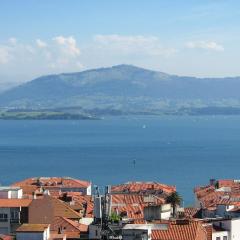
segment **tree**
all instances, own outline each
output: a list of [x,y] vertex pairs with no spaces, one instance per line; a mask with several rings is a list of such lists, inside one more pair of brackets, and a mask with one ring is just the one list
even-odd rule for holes
[[178,192],[175,192],[171,193],[168,197],[167,195],[166,202],[170,204],[171,204],[171,205],[173,209],[173,217],[176,217],[176,207],[180,205],[182,201],[182,197],[180,196]]
[[113,222],[119,222],[121,220],[121,216],[114,212],[112,212],[110,216],[110,220]]

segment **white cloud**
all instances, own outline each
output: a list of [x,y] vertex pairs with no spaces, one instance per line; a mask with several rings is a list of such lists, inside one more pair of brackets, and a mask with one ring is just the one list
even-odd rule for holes
[[213,41],[191,41],[187,43],[186,42],[186,46],[187,48],[196,49],[202,49],[216,51],[224,51],[224,47],[221,45]]
[[159,55],[169,55],[174,53],[177,51],[173,48],[167,48],[162,46],[158,37],[154,36],[131,35],[123,35],[114,34],[110,35],[98,35],[94,36],[94,40],[98,45],[98,47],[108,50],[114,51],[119,54],[140,54],[156,56]]
[[53,37],[53,41],[60,47],[62,52],[66,55],[74,57],[78,57],[76,56],[80,55],[80,50],[77,46],[77,43],[75,38],[71,36],[68,37],[58,36],[54,38]]
[[17,39],[13,37],[10,37],[12,38],[8,38],[10,39],[8,40],[10,44],[15,45],[17,44]]
[[9,40],[8,38],[8,43],[3,45],[0,45],[0,64],[4,64],[16,62],[14,63],[18,64],[23,64],[23,63],[31,60],[33,55],[36,53],[35,48],[30,45],[26,44],[21,44],[14,38],[10,38]]
[[52,56],[53,57],[51,52],[49,51],[44,51],[43,55],[44,55],[47,61],[48,61],[52,60]]
[[11,58],[10,49],[8,47],[4,46],[0,46],[0,64],[5,64],[9,62]]
[[22,47],[24,52],[24,48],[28,53],[33,54],[35,53],[35,48],[30,45],[23,45]]
[[47,47],[47,43],[45,42],[40,39],[36,39],[36,43],[37,47],[42,48],[46,48]]

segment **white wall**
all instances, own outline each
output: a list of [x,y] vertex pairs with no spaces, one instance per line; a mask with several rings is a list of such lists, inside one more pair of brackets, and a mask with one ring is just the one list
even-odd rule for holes
[[231,221],[231,240],[239,240],[240,238],[240,219],[235,219]]
[[91,185],[87,188],[86,195],[92,195],[92,190]]
[[171,216],[172,209],[170,204],[162,204],[164,205],[154,206],[149,206],[144,208],[144,219],[147,220],[154,220],[163,219],[168,220]]
[[212,240],[216,240],[218,236],[219,238],[220,236],[220,240],[224,240],[224,238],[222,237],[227,236],[227,239],[229,239],[229,232],[227,231],[216,231],[218,232],[213,232],[212,235]]
[[230,232],[229,236],[229,240],[240,240],[240,219],[234,219],[230,220],[225,220],[213,223],[216,225],[220,226],[224,229]]
[[23,195],[23,190],[21,189],[17,190],[12,190],[11,193],[11,197],[9,198],[14,198],[17,199],[15,198],[21,199]]
[[23,193],[22,189],[16,189],[12,190],[9,189],[5,190],[1,190],[0,193],[0,199],[10,199],[15,198],[13,199],[18,199],[22,198],[23,194]]
[[161,219],[168,220],[169,220],[169,219],[171,216],[171,211],[167,211],[169,212],[165,212],[161,213]]
[[93,222],[94,219],[92,218],[88,218],[84,217],[82,218],[81,218],[79,222],[82,224],[89,225]]

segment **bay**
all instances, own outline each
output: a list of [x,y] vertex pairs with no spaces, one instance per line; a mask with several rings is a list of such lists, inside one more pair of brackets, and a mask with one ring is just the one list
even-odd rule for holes
[[0,121],[0,183],[4,186],[25,178],[36,176],[69,176],[91,181],[95,184],[101,186],[121,183],[129,181],[156,181],[177,186],[177,190],[183,195],[185,205],[194,204],[193,187],[200,185],[207,184],[210,178],[230,178],[239,179],[240,159],[240,116],[206,116],[202,117],[184,116],[135,116],[133,117],[120,117],[106,118],[102,120],[58,121],[53,120],[33,121]]

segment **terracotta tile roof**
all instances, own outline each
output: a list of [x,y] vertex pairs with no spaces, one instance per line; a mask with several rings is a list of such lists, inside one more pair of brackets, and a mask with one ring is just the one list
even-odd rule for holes
[[90,186],[91,184],[90,182],[72,178],[70,177],[43,177],[37,178],[39,177],[33,177],[35,178],[30,178],[13,184],[13,186],[20,186],[18,187],[27,186],[37,186],[38,182],[40,182],[42,186],[47,187],[66,187],[86,188]]
[[[111,195],[112,199],[112,204],[114,205],[120,204],[118,205],[125,204],[146,204],[145,198],[146,196],[138,194],[113,194]],[[152,196],[153,200],[155,204],[161,204],[165,203],[165,202],[164,198],[156,196]]]
[[207,234],[207,240],[212,240],[212,236],[213,230],[212,224],[203,224],[203,226]]
[[88,232],[88,230],[89,226],[81,223],[79,223],[75,221],[73,221],[69,219],[65,218],[66,221],[77,229],[81,231],[80,232],[84,233]]
[[[93,217],[93,213],[94,203],[93,198],[91,196],[83,195],[78,195],[70,193],[68,193],[68,196],[72,196],[72,200],[75,201],[76,204],[80,204],[84,207],[82,208],[86,207],[86,213],[85,217],[89,217],[89,218]],[[74,207],[73,208],[74,210]]]
[[51,197],[55,198],[59,198],[62,194],[62,192],[58,190],[54,189],[49,189],[49,193]]
[[198,198],[198,199],[201,203],[203,208],[216,207],[217,204],[227,204],[229,201],[229,194],[224,192],[219,192],[213,191],[215,192],[210,192],[207,194],[203,196]]
[[18,207],[27,207],[31,204],[32,200],[30,199],[0,199],[0,208]]
[[155,182],[127,182],[127,183],[114,186],[111,187],[111,191],[114,192],[137,192],[144,191],[157,190],[162,191],[167,193],[171,193],[176,191],[176,187],[175,186],[171,186]]
[[80,238],[81,233],[87,233],[88,231],[88,226],[71,220],[63,217],[55,217],[54,220],[51,225],[51,231],[59,231],[59,229],[63,233],[67,235],[67,238],[75,237]]
[[83,206],[80,202],[72,201],[71,202],[67,202],[67,203],[69,206],[70,207],[74,210],[79,212],[79,211],[83,210]]
[[152,240],[203,240],[207,239],[207,234],[205,230],[200,222],[189,222],[188,224],[184,224],[170,223],[167,230],[152,230]]
[[240,202],[240,182],[236,180],[225,179],[227,180],[220,180],[216,181],[216,186],[210,185],[195,188],[194,192],[198,200],[205,205],[212,204],[210,205],[217,204],[224,204],[218,202],[222,200],[223,199],[227,199],[231,200],[231,198],[238,198]]
[[139,219],[143,218],[144,207],[148,206],[150,204],[149,203],[157,205],[161,205],[165,203],[165,199],[163,197],[161,192],[160,195],[155,195],[143,193],[135,192],[131,192],[129,193],[113,193],[111,194],[112,202],[112,211],[117,212],[117,213],[125,216],[126,214],[126,218],[135,219]]
[[213,186],[208,186],[204,187],[199,187],[194,189],[195,194],[198,199],[204,198],[205,197],[212,193],[215,193],[216,191],[215,187]]
[[184,208],[184,216],[187,218],[197,218],[198,216],[199,211],[200,209],[192,207],[187,207],[189,208]]
[[26,195],[32,196],[34,192],[38,189],[38,187],[33,185],[25,185],[21,186],[21,187],[23,191],[23,194]]
[[13,240],[13,237],[11,236],[0,234],[0,240]]
[[132,223],[135,224],[147,224],[147,221],[144,219],[133,219]]
[[[236,185],[234,181],[235,180],[226,179],[222,179],[224,180],[218,180],[218,186],[219,188],[224,187],[234,187],[234,185]],[[239,185],[239,183],[236,184]]]
[[47,224],[23,224],[18,228],[17,228],[16,232],[43,232],[51,225]]
[[79,234],[75,232],[70,232],[66,231],[64,232],[66,235],[68,240],[69,239],[80,239],[80,238]]
[[123,216],[126,215],[126,218],[135,219],[143,219],[144,215],[143,212],[144,206],[142,205],[135,206],[129,205],[125,206],[119,207],[112,207],[112,211],[116,212],[121,215]]
[[45,196],[41,199],[34,199],[29,207],[29,222],[32,223],[51,223],[54,217],[59,216],[78,220],[81,218],[81,214],[73,210],[69,205],[58,199],[53,198],[49,196]]
[[80,235],[80,229],[74,224],[73,223],[74,221],[69,220],[68,222],[67,218],[61,217],[55,217],[52,223],[51,224],[51,231],[58,231],[59,229],[59,228],[63,230],[70,231],[74,231],[79,233]]
[[81,215],[77,212],[72,209],[69,205],[62,201],[58,199],[51,198],[51,201],[53,206],[54,212],[54,216],[60,216],[72,219],[77,219],[81,218]]
[[[162,192],[163,191],[151,193],[142,191],[136,191],[136,189],[139,190],[139,187],[143,186],[141,185],[143,184],[136,183],[137,189],[135,186],[135,182],[134,184],[130,183],[131,186],[130,191],[125,192],[127,191],[122,190],[126,186],[120,186],[120,188],[115,188],[114,186],[114,192],[111,193],[112,205],[112,211],[117,212],[117,213],[125,216],[126,214],[126,218],[135,219],[139,219],[143,218],[144,207],[148,206],[150,204],[148,203],[159,205],[161,205],[165,203],[165,199],[167,195]],[[147,189],[146,186],[151,183],[146,183],[148,184],[144,185],[145,189]],[[120,191],[119,192],[115,191],[116,189]],[[162,190],[162,183],[161,185],[160,184]],[[157,186],[159,186],[158,183]],[[135,189],[134,191],[132,190]]]

